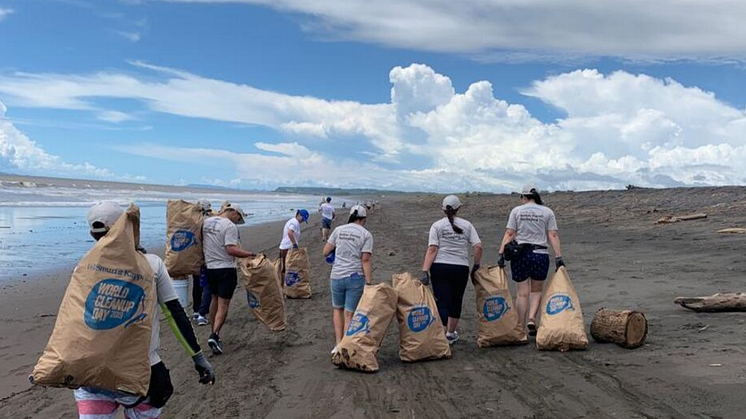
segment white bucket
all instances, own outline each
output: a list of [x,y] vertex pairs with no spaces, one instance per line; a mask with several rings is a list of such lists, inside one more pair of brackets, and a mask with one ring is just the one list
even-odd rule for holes
[[178,298],[182,307],[186,308],[188,303],[189,297],[188,298],[189,292],[189,286],[190,280],[186,279],[174,279],[172,281],[174,289],[178,296]]

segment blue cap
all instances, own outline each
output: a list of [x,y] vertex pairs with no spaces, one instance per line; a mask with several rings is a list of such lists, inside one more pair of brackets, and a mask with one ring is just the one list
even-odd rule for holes
[[300,209],[299,211],[298,209],[298,215],[299,213],[302,217],[303,222],[308,222],[308,219],[310,215],[308,211],[304,209]]

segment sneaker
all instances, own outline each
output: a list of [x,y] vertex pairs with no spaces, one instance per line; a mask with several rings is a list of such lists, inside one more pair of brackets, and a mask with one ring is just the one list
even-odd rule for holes
[[208,341],[208,345],[212,350],[214,355],[219,355],[223,354],[223,351],[220,339],[217,334],[213,333],[209,337]]
[[198,326],[202,326],[210,324],[209,323],[208,319],[206,317],[199,315],[197,318],[197,322]]
[[198,319],[200,316],[201,315],[197,312],[194,312],[192,316],[192,320],[194,321],[198,320]]
[[527,327],[529,336],[536,336],[537,334],[537,328],[534,320],[529,320]]
[[449,332],[446,333],[446,338],[449,344],[449,345],[453,345],[455,342],[459,340],[459,336],[458,332],[454,331],[453,333]]

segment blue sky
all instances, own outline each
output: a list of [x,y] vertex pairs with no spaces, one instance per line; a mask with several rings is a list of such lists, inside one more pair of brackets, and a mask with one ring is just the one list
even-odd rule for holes
[[672,0],[642,9],[630,0],[600,9],[587,0],[564,1],[559,14],[553,1],[464,1],[456,8],[448,2],[329,0],[306,2],[293,0],[173,1],[0,0],[0,143],[0,172],[177,184],[206,183],[252,189],[291,185],[369,187],[445,191],[472,190],[507,191],[532,180],[543,189],[621,188],[628,183],[657,186],[744,184],[746,180],[746,74],[743,63],[746,33],[740,22],[746,11],[725,1],[692,1],[683,6]]

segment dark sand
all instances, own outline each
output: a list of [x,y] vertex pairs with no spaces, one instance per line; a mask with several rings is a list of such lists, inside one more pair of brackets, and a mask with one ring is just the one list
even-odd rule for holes
[[[746,235],[720,236],[715,232],[721,228],[746,226],[746,188],[703,188],[551,194],[544,198],[557,214],[565,261],[580,296],[587,326],[599,307],[639,309],[647,315],[650,325],[648,342],[636,351],[592,342],[586,352],[538,352],[532,347],[477,349],[475,342],[474,288],[468,286],[460,330],[463,339],[453,346],[454,359],[406,365],[397,360],[398,329],[392,325],[381,349],[379,373],[366,374],[336,369],[328,359],[333,342],[328,281],[329,268],[323,261],[316,217],[301,238],[312,254],[313,299],[288,301],[289,329],[283,333],[271,333],[250,315],[242,289],[237,290],[229,321],[223,331],[226,355],[210,358],[218,373],[218,383],[212,387],[199,386],[194,368],[166,326],[162,326],[162,356],[170,368],[176,392],[166,408],[163,418],[444,418],[500,417],[506,418],[746,418],[745,313],[697,314],[672,304],[676,296],[708,295],[719,291],[746,291]],[[46,343],[71,269],[3,287],[0,291],[0,418],[73,418],[77,416],[70,390],[30,388],[25,379]],[[374,280],[389,281],[392,273],[408,270],[416,272],[421,265],[430,224],[440,217],[440,197],[410,196],[382,200],[382,208],[369,217],[368,227],[375,237]],[[486,247],[485,264],[494,261],[509,210],[517,203],[517,196],[468,196],[460,215],[474,223]],[[246,249],[267,250],[274,258],[282,224],[275,223],[246,229],[242,235]],[[664,215],[679,215],[706,211],[709,219],[657,226],[653,222]],[[209,334],[208,327],[195,328],[203,343]]]

